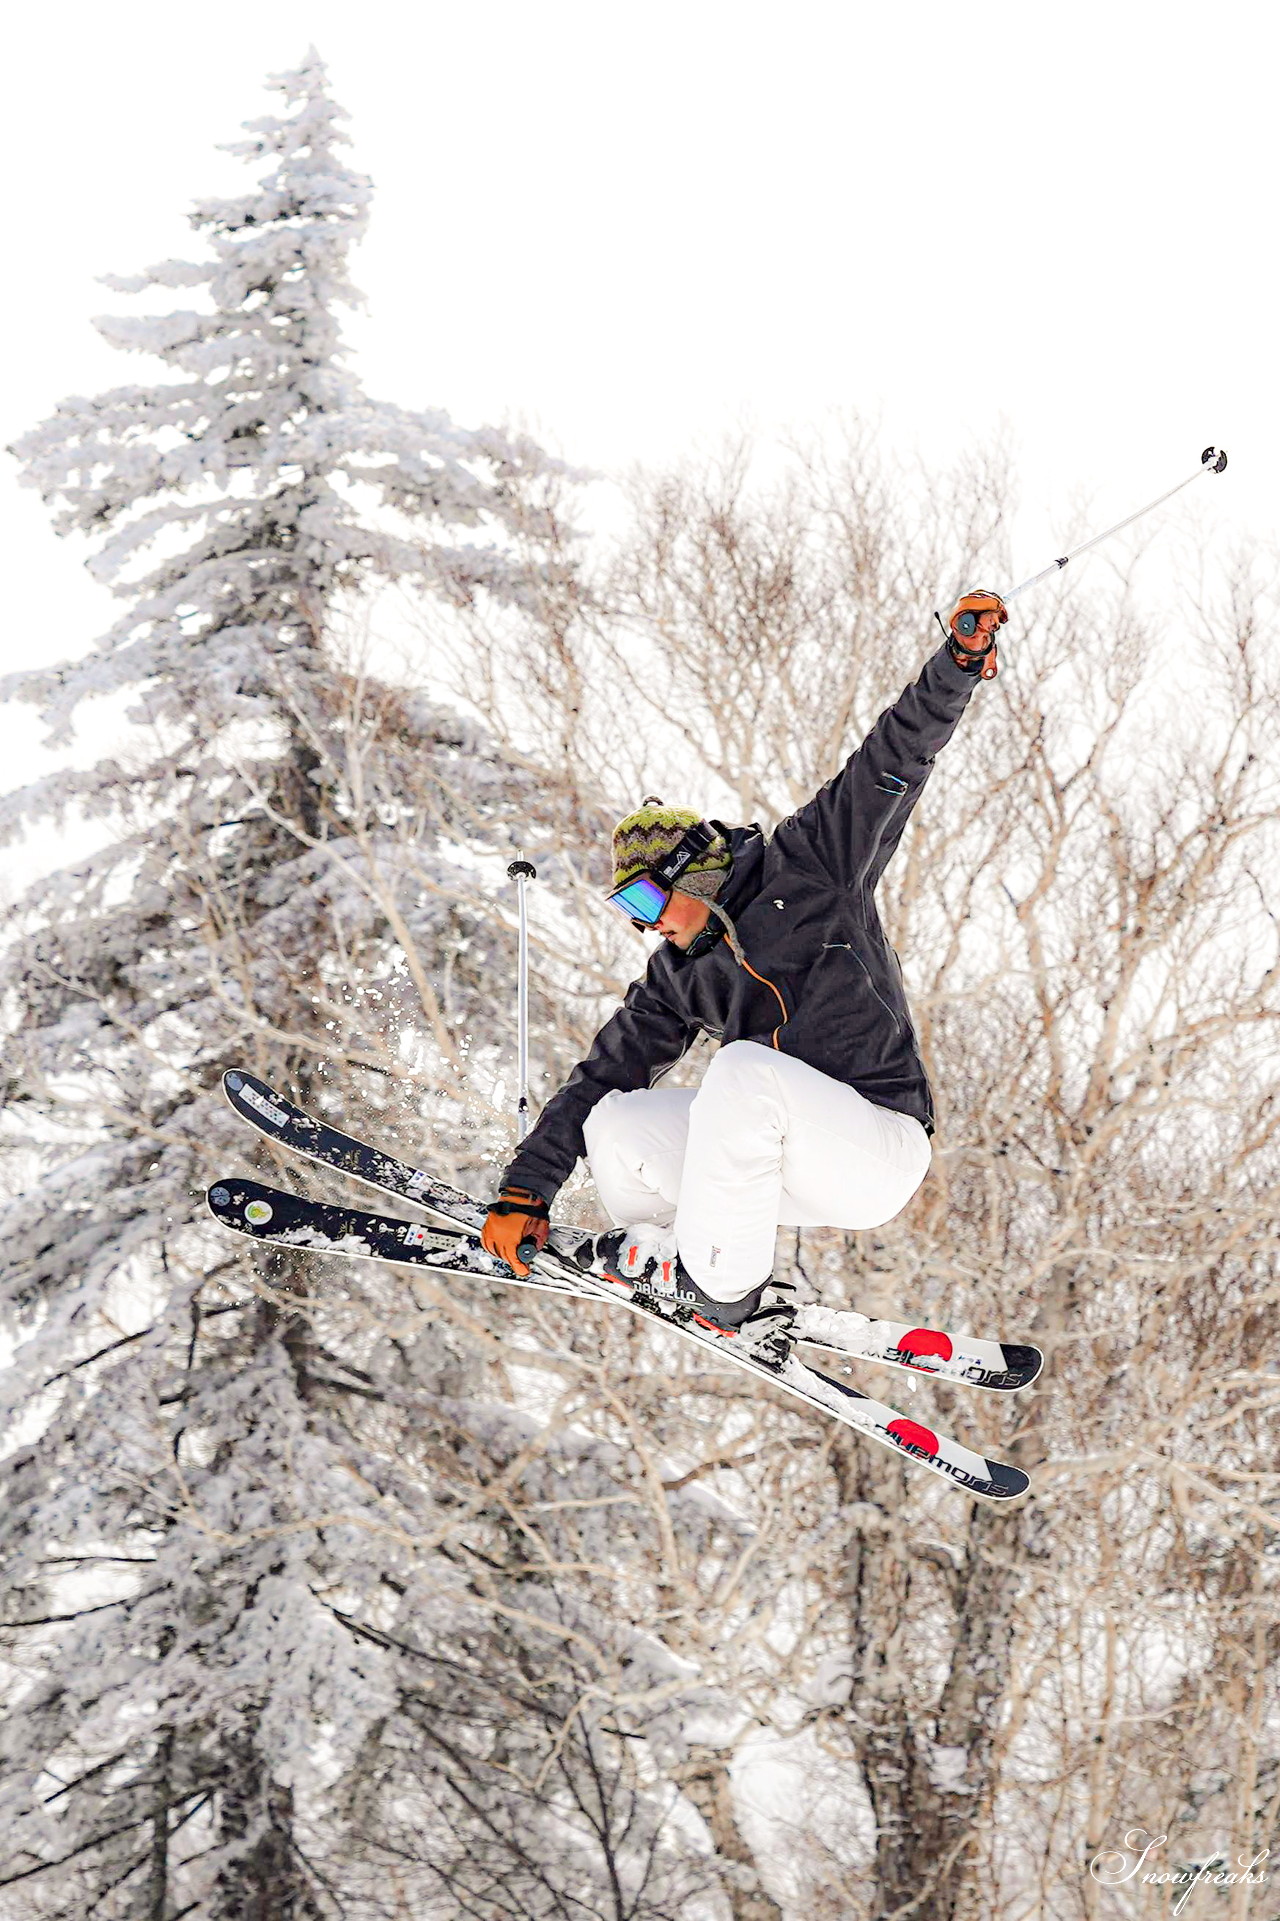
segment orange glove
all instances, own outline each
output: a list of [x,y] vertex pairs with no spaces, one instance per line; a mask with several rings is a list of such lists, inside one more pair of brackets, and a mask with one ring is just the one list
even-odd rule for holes
[[1008,621],[1007,610],[999,596],[990,590],[974,590],[961,597],[952,611],[948,624],[948,648],[958,665],[970,672],[981,666],[981,677],[988,680],[996,678],[997,662],[995,634],[999,626]]
[[492,1204],[481,1233],[482,1245],[487,1251],[504,1260],[520,1278],[528,1275],[530,1269],[519,1251],[532,1243],[535,1250],[544,1247],[549,1235],[549,1208],[540,1196],[529,1190],[509,1187],[503,1189],[498,1199]]

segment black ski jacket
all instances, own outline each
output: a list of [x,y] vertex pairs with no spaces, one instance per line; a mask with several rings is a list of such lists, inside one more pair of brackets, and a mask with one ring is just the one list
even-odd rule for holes
[[731,875],[718,900],[735,924],[748,967],[739,965],[726,939],[693,960],[665,941],[537,1122],[504,1174],[504,1184],[531,1190],[550,1202],[585,1150],[582,1127],[593,1106],[610,1091],[648,1088],[705,1032],[725,1043],[746,1039],[776,1048],[853,1087],[874,1103],[914,1116],[932,1133],[932,1099],[910,1019],[899,963],[880,925],[873,894],[931,771],[936,753],[948,742],[971,696],[978,676],[957,666],[944,645],[926,663],[920,676],[879,719],[841,771],[767,840],[759,826],[724,828],[734,857]]

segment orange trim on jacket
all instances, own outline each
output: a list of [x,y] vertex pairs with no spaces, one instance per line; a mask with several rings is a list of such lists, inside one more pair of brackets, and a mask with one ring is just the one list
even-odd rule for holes
[[778,1037],[782,1025],[786,1024],[790,1017],[784,998],[775,983],[758,973],[743,954],[742,963],[748,973],[772,990],[777,998],[784,1018],[773,1031],[772,1044],[775,1050],[781,1051]]

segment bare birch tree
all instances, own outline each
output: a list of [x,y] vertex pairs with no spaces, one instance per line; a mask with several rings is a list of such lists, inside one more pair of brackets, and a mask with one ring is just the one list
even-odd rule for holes
[[[697,1766],[703,1809],[745,1807],[755,1731],[779,1729],[805,1758],[815,1807],[838,1819],[794,1817],[783,1867],[758,1823],[754,1868],[786,1913],[875,1916],[1092,1915],[1151,1893],[1145,1882],[1108,1889],[1088,1865],[1133,1828],[1171,1837],[1150,1869],[1270,1848],[1278,1806],[1272,1566],[1275,1246],[1277,675],[1272,579],[1242,559],[1158,632],[1143,615],[1142,569],[1118,587],[1098,572],[1014,624],[1001,675],[950,747],[883,890],[882,910],[905,966],[940,1101],[934,1173],[905,1217],[873,1235],[787,1234],[779,1252],[826,1302],[1037,1339],[1051,1357],[1044,1383],[1009,1410],[936,1386],[939,1418],[1034,1471],[1036,1496],[1012,1514],[965,1507],[897,1466],[727,1380],[675,1378],[627,1386],[632,1419],[650,1414],[688,1472],[730,1497],[757,1532],[734,1581],[665,1614],[667,1640],[704,1660],[712,1620],[745,1710],[739,1729]],[[797,458],[786,486],[753,491],[746,459],[637,484],[633,527],[572,635],[557,634],[558,682],[532,686],[501,632],[466,636],[492,716],[518,757],[547,771],[623,812],[647,788],[771,825],[829,775],[930,647],[927,609],[971,578],[1004,578],[1000,468],[961,471],[924,503],[912,476],[885,474],[864,434],[837,459]],[[716,1844],[733,1859],[744,1835],[737,1814]],[[1243,1878],[1231,1885],[1232,1913],[1253,1912]]]

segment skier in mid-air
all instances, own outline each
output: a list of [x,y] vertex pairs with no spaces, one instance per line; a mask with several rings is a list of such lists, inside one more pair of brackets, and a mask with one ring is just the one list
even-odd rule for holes
[[[917,1191],[929,1167],[934,1114],[896,957],[880,925],[873,896],[941,749],[951,736],[979,679],[995,676],[996,630],[1008,617],[999,595],[979,590],[962,596],[950,616],[947,639],[832,780],[767,839],[758,826],[732,827],[650,799],[614,829],[611,903],[637,926],[665,937],[646,970],[520,1146],[483,1227],[483,1245],[523,1276],[520,1246],[546,1244],[551,1201],[584,1154],[601,1201],[616,1226],[585,1243],[584,1266],[601,1278],[672,1301],[743,1351],[764,1350],[796,1311],[770,1280],[779,1225],[869,1229],[893,1219]],[[652,1086],[703,1032],[722,1041],[697,1091]]]

